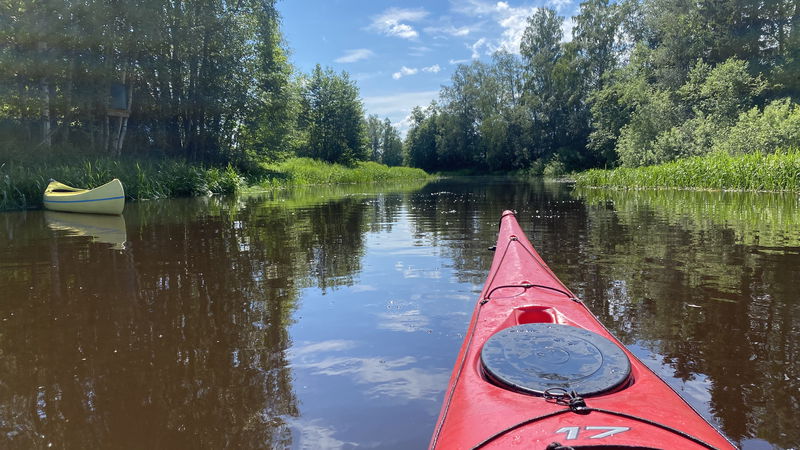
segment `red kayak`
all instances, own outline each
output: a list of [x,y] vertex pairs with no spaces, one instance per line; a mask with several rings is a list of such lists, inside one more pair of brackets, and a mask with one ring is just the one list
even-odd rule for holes
[[452,374],[431,443],[430,449],[518,448],[533,449],[657,449],[735,448],[733,444],[705,420],[674,391],[621,344],[571,291],[560,282],[528,241],[511,211],[503,212],[491,270],[475,310]]

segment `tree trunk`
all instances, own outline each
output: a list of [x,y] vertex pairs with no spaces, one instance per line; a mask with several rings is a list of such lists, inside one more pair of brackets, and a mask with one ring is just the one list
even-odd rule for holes
[[[51,130],[50,107],[50,87],[46,76],[42,76],[40,80],[41,109],[40,116],[42,135],[41,145],[45,147],[46,151],[49,151],[51,146]],[[44,54],[47,49],[47,44],[43,42],[38,42],[39,53]]]

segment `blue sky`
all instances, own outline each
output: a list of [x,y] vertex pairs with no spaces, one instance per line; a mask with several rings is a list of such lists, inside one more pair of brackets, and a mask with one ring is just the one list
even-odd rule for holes
[[[347,71],[359,86],[367,113],[388,118],[404,132],[407,127],[406,119],[414,105],[424,106],[437,97],[441,86],[447,83],[458,63],[467,63],[474,59],[488,60],[492,52],[502,48],[517,54],[527,18],[540,7],[554,8],[563,16],[569,18],[577,12],[577,0],[494,1],[482,0],[444,0],[421,2],[334,0],[282,0],[277,4],[282,16],[282,30],[292,52],[291,60],[299,70],[309,73],[317,63],[340,71]],[[571,36],[572,19],[568,19],[564,26],[565,36]]]

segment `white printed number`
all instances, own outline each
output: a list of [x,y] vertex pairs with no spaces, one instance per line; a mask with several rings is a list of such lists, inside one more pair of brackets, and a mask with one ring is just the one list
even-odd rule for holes
[[[629,427],[596,426],[587,426],[583,428],[587,431],[596,431],[605,430],[602,432],[588,437],[591,439],[598,439],[608,437],[622,432],[629,431]],[[566,433],[566,440],[572,440],[577,439],[581,428],[579,427],[564,427],[556,431],[556,433]]]

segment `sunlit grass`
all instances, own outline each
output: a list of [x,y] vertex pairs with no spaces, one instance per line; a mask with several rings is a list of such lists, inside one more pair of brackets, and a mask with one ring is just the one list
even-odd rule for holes
[[104,184],[114,178],[119,178],[124,185],[126,197],[133,200],[152,199],[202,195],[234,193],[249,185],[256,185],[265,188],[293,185],[305,185],[418,180],[426,179],[430,176],[422,170],[404,167],[390,167],[372,162],[360,162],[354,168],[303,158],[293,158],[282,163],[262,166],[250,173],[242,173],[231,166],[223,168],[203,166],[179,160],[117,161],[109,159],[88,159],[76,162],[42,163],[38,165],[11,163],[0,164],[0,210],[24,209],[42,207],[42,194],[51,178],[74,187],[91,188]]
[[800,191],[800,149],[792,149],[769,154],[765,154],[758,152],[744,155],[732,156],[725,153],[716,153],[706,156],[688,158],[660,165],[635,168],[620,168],[612,170],[591,170],[575,175],[578,186],[607,187],[627,187],[683,188],[769,191]]
[[212,167],[208,168],[181,161],[116,161],[109,159],[96,159],[73,163],[45,163],[35,166],[6,163],[0,166],[0,210],[22,209],[42,206],[42,195],[51,178],[71,186],[83,188],[92,188],[103,184],[117,177],[123,182],[127,199],[148,199],[235,192],[245,184],[244,178],[232,167],[222,168]]
[[354,183],[363,183],[425,179],[430,177],[427,173],[420,169],[404,167],[390,167],[373,162],[359,162],[353,168],[337,164],[332,164],[307,158],[293,158],[281,163],[264,165],[267,175],[259,184],[266,187],[280,185],[304,185]]

